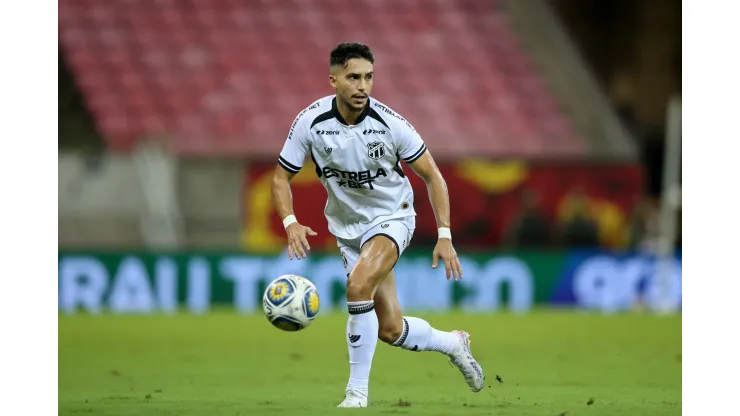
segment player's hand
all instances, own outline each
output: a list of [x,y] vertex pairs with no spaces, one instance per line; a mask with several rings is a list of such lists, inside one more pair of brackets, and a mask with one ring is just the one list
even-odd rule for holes
[[432,267],[436,269],[439,259],[443,261],[446,271],[446,276],[448,281],[452,276],[456,280],[463,278],[462,268],[456,252],[449,238],[439,238],[435,247],[433,254],[433,260]]
[[318,234],[311,229],[296,222],[294,222],[287,227],[286,231],[288,238],[288,251],[289,259],[293,260],[293,256],[299,259],[307,257],[306,252],[310,250],[310,246],[307,240],[307,236],[314,236]]

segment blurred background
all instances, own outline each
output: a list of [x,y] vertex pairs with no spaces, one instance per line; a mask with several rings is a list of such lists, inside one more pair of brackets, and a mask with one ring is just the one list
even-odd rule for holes
[[316,282],[325,308],[343,307],[344,273],[334,239],[327,230],[323,210],[326,195],[309,161],[293,183],[296,213],[301,222],[319,232],[309,261],[288,262],[282,225],[271,205],[270,177],[294,116],[316,99],[333,93],[327,82],[329,51],[342,41],[367,43],[376,56],[374,96],[413,123],[437,160],[450,188],[454,240],[466,272],[465,280],[451,285],[428,267],[437,231],[423,181],[410,175],[416,193],[417,227],[412,245],[397,266],[400,300],[405,307],[441,310],[456,308],[527,311],[538,304],[572,306],[607,311],[644,309],[678,311],[681,303],[681,146],[681,3],[677,0],[356,0],[66,0],[59,2],[59,301],[62,312],[114,310],[121,312],[171,311],[181,308],[200,313],[220,304],[242,311],[257,310],[265,283],[282,273],[301,273]]

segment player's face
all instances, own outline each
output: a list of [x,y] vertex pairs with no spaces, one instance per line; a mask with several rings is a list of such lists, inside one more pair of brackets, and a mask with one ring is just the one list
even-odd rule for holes
[[347,61],[346,67],[334,70],[330,76],[330,82],[337,92],[338,99],[340,99],[350,108],[357,111],[361,111],[365,106],[372,89],[373,83],[373,64],[365,59],[354,58]]

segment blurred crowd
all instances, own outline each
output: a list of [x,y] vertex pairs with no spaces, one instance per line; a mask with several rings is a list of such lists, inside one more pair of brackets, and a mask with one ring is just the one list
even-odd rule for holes
[[[588,198],[579,188],[574,188],[567,197],[565,204],[568,208],[562,211],[565,213],[554,218],[545,214],[540,205],[538,193],[531,189],[525,189],[521,193],[519,214],[510,221],[503,244],[510,248],[600,248],[604,246],[597,218],[589,207]],[[655,254],[659,248],[660,203],[655,197],[645,196],[635,205],[626,222],[626,226],[622,232],[622,249],[649,254]],[[681,249],[681,215],[679,210],[676,220],[676,234],[675,249]]]

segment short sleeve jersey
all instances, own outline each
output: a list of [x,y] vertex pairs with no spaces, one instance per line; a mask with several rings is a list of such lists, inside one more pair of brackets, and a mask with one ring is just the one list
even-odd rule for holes
[[401,160],[411,164],[424,154],[427,149],[419,134],[405,119],[385,105],[370,97],[367,105],[354,125],[348,125],[338,111],[335,96],[329,96],[320,99],[299,113],[292,125],[279,157],[279,164],[289,172],[296,173],[302,168],[305,160],[310,157],[316,165],[316,172],[328,194],[325,212],[330,232],[340,238],[350,239],[358,237],[375,225],[386,220],[416,215],[414,208],[414,195],[409,181],[400,164]]

